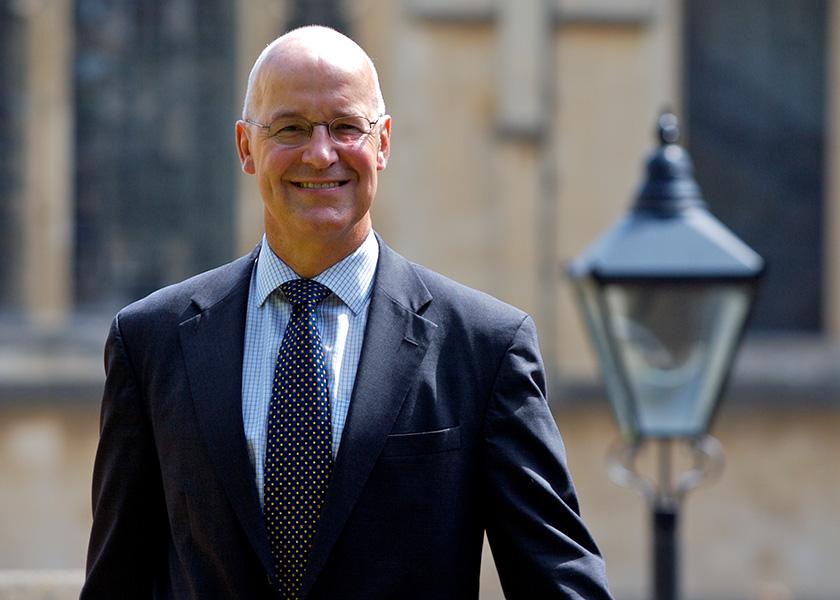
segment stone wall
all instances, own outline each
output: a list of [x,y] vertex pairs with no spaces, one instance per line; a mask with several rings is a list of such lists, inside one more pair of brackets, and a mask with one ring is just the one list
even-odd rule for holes
[[74,600],[78,598],[84,574],[82,570],[32,570],[0,571],[0,597],[4,600]]
[[[840,500],[840,479],[834,459],[840,455],[840,413],[830,408],[761,407],[752,402],[734,400],[721,414],[715,432],[723,444],[727,465],[720,480],[691,494],[684,506],[682,524],[682,579],[687,598],[717,600],[764,600],[771,591],[786,590],[798,600],[825,600],[836,597],[837,581],[834,559],[840,552],[840,523],[835,516]],[[83,568],[90,521],[90,476],[98,429],[98,410],[95,398],[85,402],[54,403],[50,406],[0,405],[0,572],[0,598],[10,598],[32,582],[33,598],[60,598],[79,581],[77,570]],[[609,482],[605,467],[605,453],[615,437],[615,428],[603,398],[563,402],[555,408],[585,517],[606,556],[610,581],[618,599],[646,598],[649,536],[646,507],[640,497]],[[491,559],[486,553],[482,588],[484,600],[500,598]],[[44,568],[43,579],[20,571]],[[37,595],[50,588],[55,595]]]

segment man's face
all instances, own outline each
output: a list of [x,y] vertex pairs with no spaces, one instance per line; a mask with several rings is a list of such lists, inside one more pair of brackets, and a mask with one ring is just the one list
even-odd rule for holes
[[[353,144],[338,144],[331,139],[326,127],[316,126],[309,142],[301,146],[289,148],[269,137],[266,130],[241,121],[237,123],[237,138],[243,170],[256,176],[264,205],[266,233],[273,248],[276,243],[289,247],[327,243],[350,252],[363,240],[370,228],[369,210],[376,192],[378,171],[385,168],[389,151],[390,117],[382,117],[370,133]],[[326,122],[340,116],[361,115],[372,121],[377,120],[371,77],[364,66],[335,64],[322,58],[303,54],[292,58],[269,59],[261,72],[262,82],[256,88],[251,119],[267,125],[279,116],[302,117],[312,122]]]

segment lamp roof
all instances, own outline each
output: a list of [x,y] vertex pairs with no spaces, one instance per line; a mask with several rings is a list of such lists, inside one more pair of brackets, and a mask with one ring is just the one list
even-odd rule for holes
[[599,279],[634,279],[643,278],[688,279],[757,279],[764,271],[764,260],[709,212],[693,175],[693,168],[688,154],[678,143],[679,133],[676,117],[668,112],[659,117],[657,134],[661,145],[647,159],[647,176],[640,188],[633,208],[571,263],[568,273],[574,278],[592,276]]

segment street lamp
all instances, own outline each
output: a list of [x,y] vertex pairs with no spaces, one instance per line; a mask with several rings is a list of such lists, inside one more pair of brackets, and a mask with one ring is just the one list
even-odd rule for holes
[[[692,173],[693,169],[688,153],[678,144],[679,132],[676,116],[666,112],[658,118],[659,147],[648,157],[646,181],[641,185],[633,208],[570,264],[568,271],[600,363],[604,383],[622,436],[609,453],[610,475],[617,483],[639,489],[651,504],[653,527],[653,581],[656,600],[677,599],[677,517],[681,497],[702,480],[718,473],[723,465],[718,441],[706,434],[715,413],[764,270],[764,260],[717,220],[707,209]],[[645,440],[654,440],[659,448],[656,482],[651,482],[641,476],[634,465]],[[686,442],[692,453],[693,467],[673,481],[671,455],[674,441]]]

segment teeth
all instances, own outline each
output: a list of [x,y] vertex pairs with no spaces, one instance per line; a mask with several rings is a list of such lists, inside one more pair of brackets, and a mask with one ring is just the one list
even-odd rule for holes
[[311,182],[302,182],[298,185],[305,189],[329,189],[339,187],[340,183],[338,182],[319,183]]

